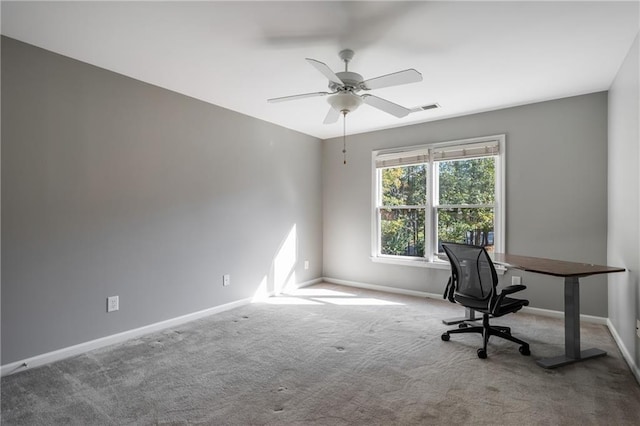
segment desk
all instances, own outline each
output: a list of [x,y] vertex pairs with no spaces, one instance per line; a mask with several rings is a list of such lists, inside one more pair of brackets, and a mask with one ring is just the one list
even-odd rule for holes
[[565,354],[550,358],[541,359],[536,362],[544,368],[553,368],[592,358],[606,355],[605,351],[594,348],[580,351],[580,311],[579,288],[579,278],[599,274],[623,272],[624,268],[579,263],[499,253],[492,255],[495,263],[521,270],[564,278],[565,341]]

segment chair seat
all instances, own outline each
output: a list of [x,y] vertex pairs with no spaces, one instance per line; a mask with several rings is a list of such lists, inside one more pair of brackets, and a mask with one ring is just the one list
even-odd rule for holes
[[518,311],[523,307],[529,305],[529,301],[524,299],[517,299],[505,297],[500,305],[493,313],[488,306],[489,300],[485,301],[467,297],[457,293],[454,298],[457,302],[478,312],[490,314],[495,317],[498,317],[508,313],[512,313]]
[[495,313],[492,316],[497,317],[506,314],[515,312],[519,310],[523,307],[529,305],[529,301],[524,299],[517,299],[505,297]]
[[490,313],[489,306],[489,300],[481,300],[464,296],[460,294],[455,294],[454,297],[455,301],[459,303],[464,306],[483,313]]

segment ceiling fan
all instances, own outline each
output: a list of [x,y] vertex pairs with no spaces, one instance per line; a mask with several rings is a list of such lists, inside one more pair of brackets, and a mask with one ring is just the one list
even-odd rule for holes
[[414,69],[409,69],[365,80],[360,74],[348,70],[348,65],[354,55],[354,50],[346,49],[339,52],[339,57],[345,62],[345,71],[334,73],[326,64],[314,59],[306,58],[307,62],[315,68],[329,80],[329,88],[332,92],[317,92],[267,99],[271,103],[280,102],[319,96],[328,96],[327,100],[331,107],[324,120],[324,124],[331,124],[336,122],[341,114],[345,116],[356,109],[363,103],[400,118],[404,117],[415,110],[409,109],[382,98],[367,93],[359,94],[359,92],[422,81],[422,75]]

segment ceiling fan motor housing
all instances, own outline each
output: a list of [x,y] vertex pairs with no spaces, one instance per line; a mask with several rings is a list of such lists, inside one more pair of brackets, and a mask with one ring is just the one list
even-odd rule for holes
[[336,75],[343,83],[344,85],[342,86],[332,82],[329,83],[329,88],[333,91],[337,91],[350,90],[354,92],[361,90],[361,84],[364,80],[360,74],[353,72],[347,71],[342,72],[337,72]]

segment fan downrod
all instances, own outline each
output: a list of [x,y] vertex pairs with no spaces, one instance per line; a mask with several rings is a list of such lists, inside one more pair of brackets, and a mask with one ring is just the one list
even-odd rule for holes
[[352,59],[353,58],[355,53],[353,50],[349,49],[345,49],[339,52],[339,56],[345,63],[345,71],[348,71],[348,64]]

